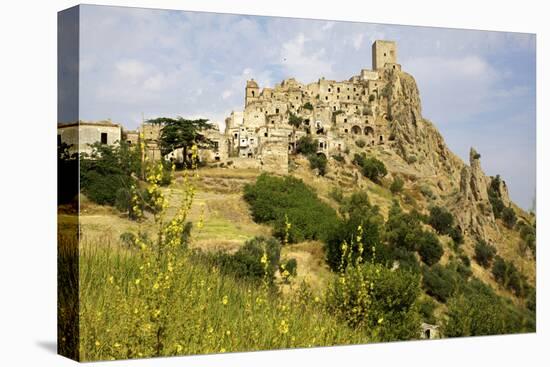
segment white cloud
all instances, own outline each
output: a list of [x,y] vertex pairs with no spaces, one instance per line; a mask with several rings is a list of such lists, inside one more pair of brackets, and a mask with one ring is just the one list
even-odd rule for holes
[[290,75],[295,76],[297,75],[303,78],[302,82],[310,82],[315,80],[332,72],[332,65],[328,60],[324,48],[314,48],[306,49],[306,45],[308,40],[303,33],[299,33],[296,37],[284,43],[281,48],[281,57],[283,60],[282,65],[286,68]]

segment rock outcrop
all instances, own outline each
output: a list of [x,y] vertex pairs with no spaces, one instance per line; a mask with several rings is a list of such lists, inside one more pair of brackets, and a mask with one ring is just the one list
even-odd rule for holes
[[488,178],[481,169],[480,160],[480,155],[472,148],[470,151],[470,166],[464,165],[461,171],[460,184],[460,190],[455,201],[450,207],[453,212],[462,231],[479,238],[486,240],[491,240],[487,229],[491,229],[498,234],[498,228],[496,224],[487,190],[488,184]]

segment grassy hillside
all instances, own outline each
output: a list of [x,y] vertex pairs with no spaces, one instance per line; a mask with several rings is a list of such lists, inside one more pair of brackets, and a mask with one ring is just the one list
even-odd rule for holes
[[[221,275],[219,269],[194,261],[182,253],[169,291],[149,292],[149,284],[139,268],[144,265],[137,253],[115,247],[100,247],[93,243],[83,245],[80,257],[81,275],[80,311],[81,319],[81,360],[133,358],[163,355],[180,355],[259,350],[327,345],[365,343],[371,341],[364,333],[348,328],[325,310],[321,301],[306,290],[295,290],[286,296],[277,294],[266,287],[236,280],[231,277]],[[158,347],[157,334],[162,329],[162,345]]]
[[[81,360],[132,358],[161,355],[209,353],[360,343],[377,341],[379,336],[373,327],[352,327],[345,320],[347,313],[331,310],[328,299],[332,288],[340,280],[338,272],[331,271],[326,261],[325,243],[319,239],[284,245],[281,252],[281,264],[290,259],[297,259],[297,275],[282,279],[282,271],[276,273],[274,286],[252,282],[223,273],[216,264],[193,256],[194,250],[205,254],[236,253],[247,240],[259,236],[270,236],[273,232],[272,223],[256,223],[252,218],[250,206],[243,198],[245,184],[255,184],[259,171],[215,168],[199,169],[192,203],[185,217],[193,226],[186,250],[177,253],[178,265],[173,273],[145,272],[148,263],[140,251],[121,239],[125,234],[139,232],[156,239],[158,225],[153,214],[146,212],[140,221],[130,220],[127,215],[109,206],[98,205],[81,196],[80,288]],[[382,224],[388,221],[394,200],[407,214],[415,210],[424,215],[436,201],[426,193],[424,181],[407,172],[399,172],[405,183],[402,190],[392,193],[389,188],[393,178],[387,177],[376,183],[364,177],[349,163],[332,163],[326,177],[316,176],[309,168],[307,160],[297,157],[293,164],[292,174],[310,187],[321,202],[334,210],[340,219],[345,218],[341,211],[342,199],[335,195],[336,187],[344,198],[360,190],[368,193],[369,205],[376,208]],[[529,300],[517,296],[494,279],[490,268],[481,267],[474,259],[474,242],[468,238],[458,247],[448,235],[436,233],[428,224],[419,221],[421,231],[433,233],[442,247],[442,255],[437,263],[453,274],[452,286],[460,294],[476,294],[468,279],[479,279],[497,293],[498,299],[491,292],[481,301],[507,308],[506,315],[513,315],[514,328],[478,329],[471,331],[470,326],[464,326],[464,335],[483,333],[529,331],[534,327],[526,308]],[[412,321],[420,311],[420,320],[444,326],[451,315],[460,320],[464,319],[463,312],[477,303],[458,297],[446,302],[436,299],[423,284],[419,299],[413,302]],[[535,263],[532,258],[521,256],[519,232],[507,228],[499,221],[503,240],[495,247],[499,256],[514,263],[530,284],[534,285]],[[177,173],[174,180],[169,186],[157,189],[167,198],[166,216],[170,218],[177,214],[189,188],[183,176]],[[156,293],[155,280],[160,274],[169,276],[169,288]],[[467,258],[470,275],[461,275],[456,268]],[[74,216],[61,214],[59,218],[61,230],[73,220]],[[419,263],[423,271],[429,270],[417,252],[412,251],[413,261]],[[380,242],[386,247],[386,235],[382,232]],[[409,331],[415,338],[421,334],[414,328]],[[69,257],[75,253],[59,251]],[[349,279],[364,279],[356,274]]]

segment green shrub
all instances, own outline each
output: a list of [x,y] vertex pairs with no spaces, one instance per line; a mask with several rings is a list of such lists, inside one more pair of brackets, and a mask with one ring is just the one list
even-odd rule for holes
[[397,261],[399,264],[399,268],[410,272],[415,274],[419,274],[421,272],[421,268],[416,256],[415,253],[404,248],[396,247],[391,249],[390,257],[393,261]]
[[[275,238],[255,237],[247,241],[238,251],[233,254],[222,253],[218,253],[214,259],[219,266],[221,271],[226,274],[232,275],[238,278],[247,278],[253,280],[263,280],[266,276],[269,281],[274,280],[274,275],[279,267],[281,245]],[[261,260],[265,253],[267,259],[267,263],[263,264]]]
[[393,179],[391,186],[390,184],[390,191],[394,194],[401,192],[404,186],[404,180],[397,176]]
[[413,214],[409,214],[402,211],[398,204],[395,200],[389,212],[387,223],[386,221],[386,238],[389,245],[396,248],[403,248],[409,251],[417,251],[418,247],[423,235],[421,224],[419,217]]
[[427,297],[419,301],[419,310],[420,314],[422,317],[423,321],[429,324],[434,324],[438,323],[434,315],[434,311],[436,307],[436,303],[430,298]]
[[462,232],[458,226],[454,226],[449,230],[448,234],[451,238],[453,240],[454,244],[458,246],[464,242],[464,237]]
[[433,192],[430,187],[426,185],[422,185],[420,188],[420,192],[421,192],[423,196],[430,199],[434,197],[434,196]]
[[430,208],[430,214],[428,222],[438,233],[443,234],[448,234],[451,230],[454,222],[454,218],[452,214],[446,209],[438,206],[434,206]]
[[344,196],[342,188],[339,186],[334,186],[329,193],[329,197],[330,197],[338,203],[340,204],[343,202],[344,198]]
[[430,232],[425,231],[420,239],[418,251],[421,258],[424,263],[430,266],[438,262],[443,254],[443,249],[436,235]]
[[262,173],[257,179],[255,183],[246,185],[244,189],[244,198],[250,206],[253,219],[257,222],[271,224],[274,228],[273,232],[275,236],[283,241],[287,236],[290,243],[300,242],[306,240],[324,240],[338,223],[338,218],[335,210],[320,200],[313,189],[304,184],[302,180],[289,176],[282,178]]
[[515,295],[519,297],[525,297],[530,293],[531,289],[526,279],[519,271],[512,262],[507,262],[498,255],[495,259],[492,269],[492,273],[496,281],[506,288],[514,292]]
[[366,142],[364,140],[360,139],[359,139],[355,141],[355,145],[360,148],[364,148],[366,146]]
[[279,269],[280,273],[284,275],[285,271],[288,272],[289,276],[296,276],[297,274],[297,260],[294,258],[290,258],[292,259],[288,259],[285,263],[280,265]]
[[327,294],[327,307],[330,312],[347,323],[351,328],[363,330],[375,340],[383,341],[396,340],[406,340],[418,337],[420,321],[420,316],[417,309],[417,300],[420,293],[419,280],[418,276],[402,270],[393,271],[379,264],[366,264],[362,266],[349,266],[330,287]]
[[299,128],[301,125],[303,120],[302,117],[296,115],[292,113],[290,113],[289,118],[289,124],[297,128]]
[[369,102],[373,102],[375,100],[375,96],[374,94],[370,94],[369,97]]
[[515,226],[517,219],[515,212],[511,207],[504,207],[506,208],[502,209],[502,214],[501,212],[503,222],[507,228],[511,229]]
[[[362,261],[371,260],[375,260],[379,262],[384,262],[388,261],[389,249],[381,241],[384,225],[383,217],[379,214],[379,208],[371,205],[365,192],[355,192],[351,196],[344,199],[341,205],[340,211],[343,218],[329,235],[325,245],[326,260],[332,270],[336,271],[341,270],[341,266],[346,266],[351,260],[352,264],[357,259],[360,248],[363,248]],[[346,243],[346,249],[344,252],[342,244]]]
[[521,309],[504,301],[504,299],[495,294],[490,287],[476,279],[468,282],[464,290],[450,299],[448,303],[448,318],[444,325],[443,330],[444,335],[448,337],[476,336],[485,335],[493,335],[534,331],[534,315],[530,314],[527,310]]
[[455,292],[458,286],[457,273],[448,268],[440,265],[441,264],[436,264],[430,268],[424,268],[423,275],[423,286],[426,291],[426,293],[434,297],[441,302],[446,302]]
[[501,218],[502,212],[505,207],[501,197],[500,188],[501,180],[499,175],[492,178],[488,188],[488,192],[489,200],[492,206],[493,211],[495,218]]
[[301,107],[308,110],[312,110],[314,109],[313,105],[309,102],[307,102]]
[[521,221],[516,224],[516,229],[520,231],[520,236],[523,242],[523,246],[530,249],[533,255],[536,256],[536,231],[535,227],[522,221]]
[[341,154],[334,154],[336,155],[332,155],[332,158],[341,163],[345,163],[345,157]]
[[360,154],[355,154],[353,161],[353,163],[358,165],[361,169],[362,174],[366,177],[370,179],[374,182],[380,182],[380,179],[384,177],[387,173],[386,167],[383,162],[373,157],[367,158],[366,153]]
[[319,144],[318,140],[316,138],[315,140],[309,135],[307,135],[302,137],[297,141],[296,146],[296,151],[297,153],[306,155],[314,154],[317,152],[317,148]]
[[474,249],[475,253],[474,257],[477,263],[486,268],[489,266],[492,260],[496,253],[496,249],[494,246],[487,244],[484,240],[479,240]]
[[328,163],[327,159],[324,154],[311,154],[307,156],[310,164],[310,168],[313,169],[317,169],[320,176],[324,176],[326,174],[327,170],[327,163]]
[[463,254],[459,256],[460,259],[464,265],[464,266],[469,267],[471,266],[471,262],[469,257],[467,255]]
[[409,155],[406,160],[408,164],[415,164],[413,163],[417,162],[417,157],[414,155]]
[[536,312],[536,290],[537,289],[533,288],[528,295],[526,301],[526,307],[531,311],[534,313]]

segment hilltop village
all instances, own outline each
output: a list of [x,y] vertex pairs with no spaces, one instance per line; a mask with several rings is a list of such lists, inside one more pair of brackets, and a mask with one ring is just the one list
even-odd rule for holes
[[[248,80],[245,87],[245,105],[243,111],[234,111],[226,118],[223,132],[218,126],[203,133],[214,143],[211,148],[199,150],[199,159],[206,165],[240,169],[254,169],[279,174],[289,174],[289,156],[296,153],[297,143],[303,136],[309,136],[318,144],[316,153],[325,157],[333,166],[337,160],[350,161],[354,154],[366,152],[384,161],[391,175],[415,177],[434,189],[441,201],[455,213],[460,227],[465,232],[488,240],[500,237],[486,190],[492,179],[484,174],[479,161],[480,155],[472,148],[469,166],[448,149],[442,136],[431,122],[422,117],[420,97],[414,78],[401,70],[396,42],[377,39],[372,46],[372,69],[362,69],[358,74],[344,81],[327,80],[323,77],[310,84],[303,84],[291,77],[272,87],[261,88],[255,80]],[[139,143],[139,137],[143,135],[147,156],[154,161],[160,159],[159,138],[162,126],[143,122],[138,130],[126,130],[120,125],[109,120],[96,122],[83,121],[58,126],[58,144],[69,144],[71,152],[90,153],[92,143],[113,144],[124,139],[130,145]],[[511,205],[506,184],[500,180],[499,193],[506,205]],[[182,148],[168,154],[164,159],[183,160]],[[337,175],[339,179],[351,173],[342,168],[334,170],[328,177]],[[360,174],[354,171],[355,181]]]
[[[345,81],[337,81],[320,78],[316,83],[302,84],[293,78],[286,79],[272,88],[268,87],[261,88],[254,79],[247,81],[245,89],[245,105],[243,111],[233,111],[225,121],[225,130],[214,129],[206,132],[207,137],[214,142],[214,148],[200,152],[203,162],[220,163],[237,168],[255,168],[281,174],[288,173],[288,154],[295,152],[297,140],[308,134],[318,140],[318,154],[327,157],[344,151],[358,139],[364,140],[368,146],[384,145],[392,138],[388,129],[387,100],[381,97],[386,92],[387,70],[402,70],[397,61],[397,49],[395,41],[379,41],[372,44],[372,69],[362,69],[359,74]],[[121,125],[106,121],[96,122],[83,122],[59,126],[59,140],[72,145],[80,152],[88,152],[89,144],[99,141],[108,145],[123,138],[131,144],[137,143],[140,131],[145,138],[148,154],[155,159],[161,158],[158,143],[160,129],[158,125],[143,123],[137,131],[125,131]],[[80,128],[80,138],[78,144],[74,144],[75,130]],[[181,160],[181,151],[175,151],[169,156]]]

